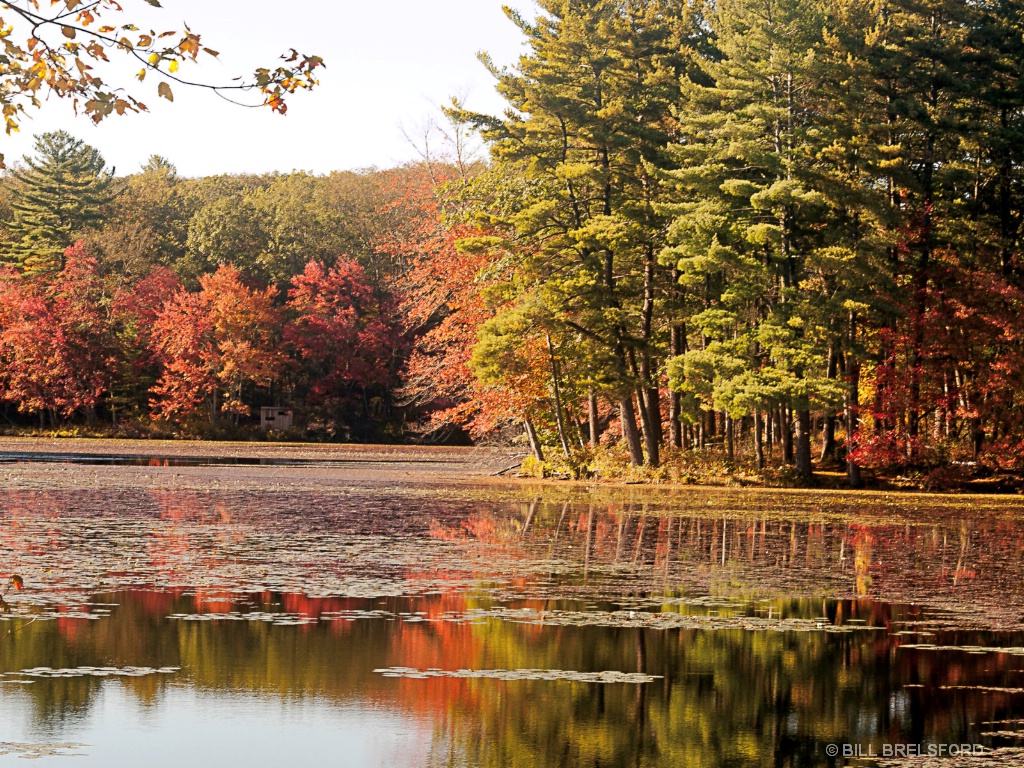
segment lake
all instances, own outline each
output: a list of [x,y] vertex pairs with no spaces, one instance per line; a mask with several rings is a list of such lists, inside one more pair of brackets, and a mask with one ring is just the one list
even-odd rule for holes
[[[1,569],[24,576],[26,589],[8,593],[0,634],[0,761],[36,758],[43,766],[649,766],[1024,765],[1024,502],[1012,497],[533,484],[495,476],[515,461],[506,452],[477,449],[369,449],[73,443],[70,447],[0,440]],[[907,758],[916,751],[937,754],[932,763]]]

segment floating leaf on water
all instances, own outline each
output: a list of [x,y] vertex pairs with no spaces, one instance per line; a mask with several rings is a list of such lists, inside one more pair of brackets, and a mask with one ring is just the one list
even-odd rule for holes
[[92,745],[73,743],[34,743],[0,742],[0,756],[17,755],[22,758],[36,759],[47,757],[57,757],[80,756],[86,754],[81,750]]
[[878,760],[876,765],[880,768],[1019,768],[1024,762],[1024,748],[1005,747],[990,750],[986,749],[984,755],[960,755],[936,757],[918,757],[890,760]]
[[39,667],[6,674],[42,678],[93,677],[139,677],[157,674],[168,674],[180,671],[180,667],[164,667],[157,669],[149,667],[126,666],[118,668],[112,667],[97,668],[93,667],[81,667],[57,669],[46,667]]
[[498,670],[472,670],[468,669],[450,670],[442,670],[434,668],[423,670],[404,667],[388,667],[373,671],[386,677],[400,677],[410,679],[446,678],[479,679],[491,679],[507,681],[563,681],[608,684],[616,683],[637,684],[649,683],[662,678],[660,676],[634,672],[605,671],[599,672],[584,672],[563,670],[520,669]]
[[1001,647],[995,646],[989,647],[971,646],[949,645],[938,645],[922,643],[923,644],[903,644],[896,647],[903,649],[947,651],[954,651],[977,655],[991,654],[1024,655],[1024,647]]

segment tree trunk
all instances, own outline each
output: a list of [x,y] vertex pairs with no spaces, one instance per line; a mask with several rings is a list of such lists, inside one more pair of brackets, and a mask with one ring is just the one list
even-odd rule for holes
[[658,447],[664,442],[664,430],[662,421],[661,398],[661,393],[659,387],[653,386],[645,389],[645,403],[649,414],[649,418],[653,433],[653,439]]
[[565,419],[561,400],[559,379],[557,362],[554,353],[554,349],[550,334],[547,334],[546,338],[550,361],[556,417],[556,423],[560,441],[564,454],[567,459],[571,459],[571,452],[565,427]]
[[578,446],[581,450],[585,449],[589,443],[589,431],[587,419],[577,419],[575,415],[571,415],[571,419],[574,429],[574,433]]
[[[921,391],[922,365],[925,339],[925,318],[928,302],[928,277],[931,266],[932,238],[932,214],[936,163],[933,157],[936,135],[928,132],[924,141],[925,159],[923,166],[922,183],[923,211],[918,259],[915,268],[914,284],[915,294],[915,313],[912,317],[913,323],[913,345],[911,351],[910,370],[909,405],[907,431],[909,438],[919,437],[921,414]],[[930,97],[931,103],[937,102],[938,97],[933,87]]]
[[[830,408],[825,414],[822,435],[822,447],[820,458],[821,463],[833,460],[835,456],[835,428],[837,417],[835,410]],[[826,373],[827,379],[834,380],[838,377],[839,357],[836,341],[832,340],[829,344],[827,359]],[[834,329],[835,320],[829,323],[830,331]]]
[[[850,352],[845,355],[845,370],[848,386],[845,407],[846,435],[846,465],[848,482],[851,488],[859,488],[863,485],[860,469],[853,457],[859,426],[859,389],[860,367]],[[851,317],[851,327],[854,321]]]
[[671,446],[681,449],[684,443],[684,439],[681,418],[681,395],[677,392],[671,392],[669,396],[669,434]]
[[822,448],[820,456],[820,460],[823,464],[835,457],[835,433],[836,417],[834,412],[831,411],[825,415],[822,433]]
[[622,432],[630,454],[631,461],[634,466],[641,466],[644,462],[643,448],[638,430],[632,394],[621,398],[619,405]]
[[638,392],[642,416],[647,462],[648,466],[658,466],[660,458],[660,445],[662,441],[662,429],[660,405],[660,395],[651,355],[651,345],[655,304],[655,287],[656,253],[653,245],[649,244],[645,250],[644,271],[644,298],[641,310],[641,327],[643,347],[640,357],[640,385]]
[[524,421],[524,427],[533,457],[538,461],[543,462],[544,458],[543,450],[534,425],[531,419],[527,418]]
[[660,459],[660,428],[660,420],[653,415],[651,405],[647,396],[648,390],[640,387],[637,392],[637,399],[640,410],[641,420],[641,426],[646,454],[646,464],[653,467],[658,466]]
[[725,412],[724,417],[725,438],[727,453],[727,458],[730,463],[733,463],[735,459],[734,444],[734,421],[728,412]]
[[799,409],[796,415],[796,468],[801,477],[810,480],[813,475],[810,438],[811,431],[810,414],[807,409]]
[[788,464],[794,464],[794,459],[793,440],[791,418],[791,411],[788,405],[783,405],[779,407],[779,429],[783,452],[783,461]]
[[[679,392],[672,391],[670,395],[669,408],[669,424],[671,445],[677,448],[682,448],[684,441],[681,410],[681,396]],[[683,325],[672,325],[670,339],[670,355],[675,358],[685,352],[685,333]]]
[[754,443],[756,466],[758,472],[763,471],[765,465],[764,456],[764,450],[762,433],[763,427],[763,418],[760,410],[756,410],[754,414]]
[[600,439],[599,426],[598,400],[592,389],[588,394],[588,410],[589,432],[589,442],[592,447],[597,447]]

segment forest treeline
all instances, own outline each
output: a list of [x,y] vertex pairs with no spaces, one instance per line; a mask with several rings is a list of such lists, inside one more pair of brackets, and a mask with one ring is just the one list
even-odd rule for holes
[[[5,273],[0,319],[1,385],[9,419],[159,419],[185,429],[244,421],[258,404],[294,405],[309,435],[358,439],[523,433],[536,458],[585,473],[601,451],[647,467],[708,453],[761,470],[782,465],[809,479],[815,464],[844,468],[850,485],[861,485],[861,468],[926,470],[945,467],[1020,469],[1024,461],[1024,425],[1017,412],[1024,393],[1024,265],[1020,260],[1024,4],[1015,0],[810,0],[542,0],[537,20],[507,12],[526,40],[526,52],[512,69],[500,69],[483,55],[509,108],[502,117],[474,114],[455,101],[446,112],[456,137],[450,157],[383,172],[181,179],[157,157],[140,174],[112,179],[96,153],[65,135],[41,137],[36,158],[4,179]],[[474,164],[464,156],[466,130],[482,137],[490,158]]]
[[0,393],[8,426],[114,425],[122,434],[246,435],[262,406],[297,406],[307,436],[316,439],[399,439],[407,413],[399,388],[416,330],[409,322],[419,302],[412,289],[421,232],[440,227],[434,185],[426,165],[384,171],[181,178],[169,161],[155,155],[139,173],[115,178],[97,151],[65,132],[37,136],[35,154],[8,172],[2,183],[3,277],[0,284]]

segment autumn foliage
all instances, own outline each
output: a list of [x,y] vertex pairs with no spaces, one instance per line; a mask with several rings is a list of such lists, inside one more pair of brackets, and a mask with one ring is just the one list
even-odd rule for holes
[[88,258],[79,247],[68,249],[65,268],[50,281],[27,279],[9,271],[0,276],[0,399],[14,405],[23,413],[39,414],[41,420],[48,416],[54,423],[58,417],[68,417],[79,411],[92,413],[110,386],[115,353],[108,322],[101,305],[101,285],[94,260]]
[[280,313],[274,305],[276,289],[254,290],[242,283],[238,270],[228,264],[200,279],[201,290],[196,294],[181,289],[163,306],[153,325],[153,343],[164,372],[154,389],[153,409],[158,416],[169,418],[192,414],[201,403],[208,404],[211,423],[223,412],[235,418],[250,415],[242,396],[245,385],[267,386],[277,377],[284,360],[275,343]]
[[357,391],[361,397],[368,388],[392,386],[403,345],[398,336],[392,299],[375,295],[358,263],[342,257],[332,268],[313,261],[292,282],[287,301],[282,303],[276,287],[252,287],[230,263],[199,279],[199,290],[186,290],[171,271],[157,266],[138,280],[107,295],[95,262],[79,243],[66,251],[66,267],[55,275],[28,277],[11,269],[3,273],[0,288],[0,400],[53,425],[77,417],[94,418],[98,408],[106,406],[113,414],[141,390],[153,418],[183,426],[206,422],[216,427],[222,419],[235,426],[252,414],[252,402],[271,402],[275,386],[291,404],[300,395],[311,408],[345,410]]
[[392,204],[405,210],[405,226],[399,231],[377,241],[377,249],[402,255],[405,268],[398,281],[399,312],[405,336],[413,341],[402,371],[400,397],[419,417],[411,427],[422,437],[443,437],[455,429],[464,429],[476,439],[504,424],[518,421],[523,414],[521,389],[490,386],[480,381],[470,364],[483,324],[495,316],[498,307],[488,299],[487,288],[496,281],[487,274],[498,258],[494,251],[461,248],[459,244],[482,233],[479,228],[446,221],[442,185],[458,183],[451,177],[431,178],[424,172],[395,177],[396,193]]
[[341,258],[332,268],[315,261],[307,264],[303,273],[292,278],[286,309],[293,318],[284,328],[284,338],[308,384],[307,404],[323,411],[344,408],[370,389],[392,387],[396,378],[396,366],[403,348],[398,339],[392,299],[377,297],[367,281],[363,268],[352,259]]

